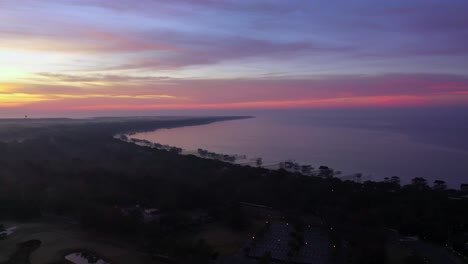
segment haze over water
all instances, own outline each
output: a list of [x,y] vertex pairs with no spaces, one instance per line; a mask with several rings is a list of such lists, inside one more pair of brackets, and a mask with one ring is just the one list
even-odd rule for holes
[[465,136],[468,132],[468,126],[462,122],[467,115],[432,110],[415,112],[395,111],[389,112],[357,111],[346,112],[340,111],[296,111],[259,113],[256,118],[215,123],[207,125],[159,130],[152,132],[138,134],[134,137],[164,144],[181,147],[187,150],[206,149],[217,153],[230,154],[245,154],[250,158],[263,157],[265,166],[290,159],[303,164],[310,164],[315,167],[326,165],[343,172],[343,176],[360,172],[368,179],[377,180],[396,175],[402,177],[402,182],[407,183],[414,177],[425,177],[430,185],[436,179],[445,180],[449,186],[456,188],[463,182],[468,182],[468,141]]

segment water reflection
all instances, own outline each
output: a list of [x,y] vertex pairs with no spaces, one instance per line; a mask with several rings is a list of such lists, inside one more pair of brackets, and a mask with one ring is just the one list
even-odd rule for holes
[[[398,127],[399,122],[393,122],[377,118],[354,121],[352,125],[330,118],[324,119],[293,115],[273,116],[268,115],[252,119],[223,122],[200,126],[166,129],[134,135],[134,137],[164,144],[181,147],[188,150],[204,149],[218,153],[229,154],[244,154],[251,158],[262,157],[265,164],[272,164],[291,159],[302,164],[310,164],[315,167],[326,165],[338,170],[343,171],[343,175],[361,172],[367,179],[378,180],[396,175],[401,177],[403,183],[408,183],[413,177],[425,177],[430,184],[437,179],[445,180],[451,187],[458,187],[461,182],[466,181],[465,176],[468,172],[468,152],[463,149],[458,149],[440,144],[440,137],[433,145],[425,132],[413,129],[406,132],[404,127]],[[361,127],[355,126],[360,122],[366,124]],[[385,129],[381,129],[381,123],[385,123]]]
[[111,264],[97,257],[97,256],[92,254],[81,252],[77,252],[68,255],[64,258],[71,262],[77,264]]

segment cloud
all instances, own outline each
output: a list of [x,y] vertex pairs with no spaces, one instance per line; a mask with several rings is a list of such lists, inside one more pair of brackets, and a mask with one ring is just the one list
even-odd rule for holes
[[102,29],[84,24],[67,22],[56,24],[51,21],[51,25],[43,24],[36,26],[41,28],[15,29],[4,30],[0,25],[0,38],[4,40],[0,43],[0,47],[8,47],[16,49],[32,50],[52,52],[85,53],[129,53],[152,52],[158,51],[165,52],[176,52],[176,48],[162,41],[153,40],[147,40],[144,36],[129,32],[113,32],[108,29]]
[[[433,57],[446,65],[454,65],[444,71],[453,70],[457,65],[449,62],[468,56],[468,22],[466,16],[468,5],[461,0],[453,4],[422,1],[385,3],[376,4],[372,1],[355,1],[338,6],[327,2],[289,1],[251,1],[215,0],[195,1],[188,0],[174,1],[162,1],[144,0],[138,2],[126,0],[107,1],[99,0],[59,0],[43,2],[30,0],[24,5],[18,5],[16,1],[6,0],[0,3],[3,11],[0,21],[0,48],[18,49],[48,53],[85,54],[84,59],[95,65],[85,66],[92,70],[130,69],[135,70],[172,70],[201,65],[216,68],[218,64],[226,62],[232,65],[241,65],[244,60],[256,58],[261,62],[277,64],[285,61],[300,64],[306,58],[310,60],[310,65],[319,64],[338,65],[342,63],[361,65],[368,63],[377,66],[364,68],[368,71],[379,69],[395,71],[395,65],[402,65],[423,71],[432,66],[415,62],[414,58]],[[393,64],[385,62],[398,60]]]
[[163,56],[158,55],[138,57],[129,60],[128,64],[119,65],[114,69],[136,69],[140,68],[163,69],[175,69],[183,67],[198,65],[208,65],[226,61],[239,60],[250,58],[283,59],[291,59],[301,55],[310,54],[321,55],[343,53],[350,51],[350,47],[335,45],[327,45],[323,43],[307,41],[279,42],[243,37],[222,37],[218,38],[214,37],[191,34],[177,34],[173,33],[161,34],[158,33],[154,34],[148,34],[148,38],[164,39],[176,44],[178,52]]
[[468,57],[468,4],[464,1],[410,1],[397,0],[389,2],[363,0],[343,2],[339,6],[329,1],[291,1],[179,0],[152,0],[130,1],[78,0],[24,1],[2,0],[0,4],[0,68],[6,68],[10,73],[2,75],[2,79],[14,84],[0,90],[3,107],[22,107],[56,109],[106,107],[152,108],[199,107],[249,108],[342,107],[361,105],[387,105],[466,104],[468,87],[466,61]]
[[164,76],[160,77],[148,76],[134,76],[124,75],[102,74],[84,74],[79,75],[65,74],[45,72],[36,73],[36,77],[45,78],[55,82],[84,83],[101,83],[130,82],[151,82],[170,81],[172,78]]
[[[187,109],[212,109],[217,107],[225,109],[278,108],[327,108],[407,106],[444,105],[466,105],[468,101],[468,77],[456,75],[428,74],[387,74],[383,75],[346,75],[312,76],[307,79],[283,79],[279,78],[214,80],[206,79],[171,79],[169,85],[158,78],[144,78],[135,83],[131,76],[128,80],[111,76],[103,77],[110,81],[114,81],[105,86],[86,86],[82,87],[24,84],[3,92],[0,97],[4,102],[9,103],[8,107],[15,105],[33,109],[111,109],[174,109],[178,108]],[[49,74],[42,75],[73,81],[96,81],[96,76],[57,76]]]

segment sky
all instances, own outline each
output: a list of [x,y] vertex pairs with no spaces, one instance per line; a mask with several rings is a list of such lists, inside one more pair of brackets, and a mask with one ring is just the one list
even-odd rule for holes
[[256,0],[0,0],[0,116],[51,112],[65,115],[78,112],[95,113],[102,111],[152,112],[166,110],[330,109],[364,108],[443,107],[468,107],[468,0],[350,0],[346,1]]

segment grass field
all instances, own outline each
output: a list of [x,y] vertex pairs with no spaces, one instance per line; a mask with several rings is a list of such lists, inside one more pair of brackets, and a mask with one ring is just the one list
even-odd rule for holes
[[408,249],[401,245],[395,244],[391,244],[386,246],[386,254],[387,258],[386,263],[389,264],[397,264],[404,263],[405,259],[411,255],[411,253]]
[[220,223],[212,223],[205,226],[203,228],[195,237],[195,239],[204,239],[209,244],[214,247],[216,251],[223,255],[228,255],[233,254],[240,250],[259,229],[264,225],[264,221],[254,221],[251,226],[247,229],[243,231],[235,231],[231,229]]
[[32,253],[30,259],[32,264],[63,263],[70,263],[63,259],[65,255],[77,249],[87,249],[98,254],[113,264],[136,263],[154,263],[146,254],[135,251],[133,246],[120,242],[116,242],[111,239],[90,234],[83,231],[76,225],[71,224],[40,222],[21,223],[17,222],[4,222],[6,227],[17,226],[15,232],[5,240],[0,240],[0,263],[5,263],[16,250],[16,245],[22,242],[35,239],[40,240],[42,243],[40,247]]

